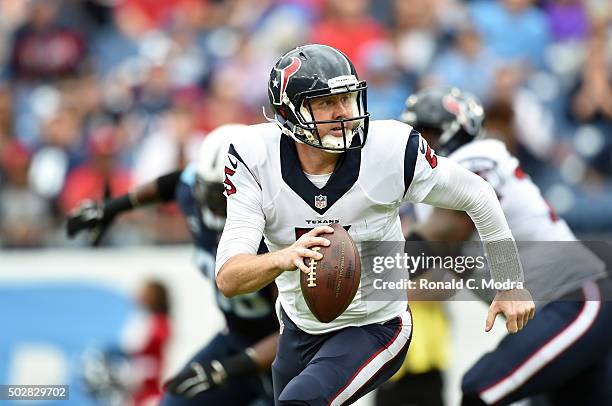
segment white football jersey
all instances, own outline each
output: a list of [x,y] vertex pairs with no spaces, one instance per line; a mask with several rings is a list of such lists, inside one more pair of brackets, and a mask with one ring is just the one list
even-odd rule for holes
[[[564,220],[558,217],[542,196],[540,190],[521,169],[517,158],[510,154],[503,142],[495,139],[483,139],[473,141],[464,145],[450,154],[448,158],[456,162],[485,179],[495,190],[513,235],[517,241],[574,241],[575,237]],[[425,219],[433,209],[432,206],[418,205],[416,209],[418,219]]]
[[[534,299],[541,303],[546,303],[580,287],[585,280],[596,279],[605,275],[605,266],[594,254],[579,243],[554,244],[555,241],[565,242],[576,241],[576,237],[563,219],[557,216],[552,208],[542,196],[539,188],[521,168],[518,159],[511,155],[503,142],[495,139],[479,139],[466,144],[450,154],[448,158],[456,162],[485,179],[495,190],[509,226],[516,241],[543,242],[548,243],[539,243],[519,244],[521,260],[523,264],[526,286],[531,292]],[[423,221],[431,214],[433,206],[418,204],[415,208],[416,218]],[[472,239],[479,238],[475,230]],[[489,276],[484,271],[483,276]]]
[[[427,196],[437,181],[436,158],[422,137],[408,125],[395,121],[371,121],[367,141],[362,150],[348,150],[323,188],[316,187],[302,171],[293,139],[282,134],[275,124],[263,124],[249,127],[249,133],[234,140],[229,151],[225,182],[228,205],[228,222],[240,221],[241,236],[224,232],[217,255],[217,271],[229,258],[239,253],[256,253],[253,244],[245,244],[245,240],[257,241],[257,233],[262,234],[270,251],[280,250],[293,244],[299,236],[318,225],[338,223],[345,227],[358,246],[364,241],[399,241],[404,239],[399,220],[399,207],[404,201],[420,202]],[[330,323],[321,323],[310,312],[300,290],[299,271],[286,271],[276,279],[280,303],[287,314],[302,330],[312,334],[321,334],[348,326],[357,326],[386,321],[404,312],[407,305],[406,300],[371,301],[362,296],[361,289],[343,314]],[[362,267],[361,285],[371,282],[375,275],[368,275]]]

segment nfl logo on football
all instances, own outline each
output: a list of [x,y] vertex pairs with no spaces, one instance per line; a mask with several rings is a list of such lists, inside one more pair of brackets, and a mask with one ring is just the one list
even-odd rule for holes
[[327,204],[327,196],[323,195],[317,195],[319,196],[315,196],[315,207],[318,209],[322,209],[326,208]]

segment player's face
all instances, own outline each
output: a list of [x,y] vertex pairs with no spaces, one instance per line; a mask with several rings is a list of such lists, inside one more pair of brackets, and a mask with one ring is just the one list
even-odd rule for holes
[[[356,113],[356,108],[357,92],[349,92],[340,94],[321,97],[310,99],[309,101],[314,121],[321,121],[345,119],[354,117]],[[327,124],[317,124],[317,128],[321,137],[329,134],[338,137],[343,137],[342,124],[338,123],[329,123]],[[357,121],[343,123],[346,131],[351,131],[357,125]]]

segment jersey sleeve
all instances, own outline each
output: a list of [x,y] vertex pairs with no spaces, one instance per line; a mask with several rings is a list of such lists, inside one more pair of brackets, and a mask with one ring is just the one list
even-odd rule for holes
[[465,211],[472,219],[483,241],[494,241],[507,238],[513,238],[494,190],[488,183],[449,158],[436,156],[423,137],[413,129],[406,145],[404,171],[406,190],[403,200],[414,203],[424,203],[438,207]]
[[430,192],[436,184],[444,181],[444,171],[438,170],[439,159],[421,135],[413,129],[407,141],[404,157],[404,180],[405,190],[403,198],[405,202],[417,203],[421,202]]
[[259,181],[247,163],[242,158],[234,144],[230,144],[226,160],[224,185],[227,202],[227,217],[224,229],[218,247],[216,260],[215,273],[233,256],[240,254],[256,254],[261,241],[265,224],[265,218],[262,206],[262,191]]
[[493,280],[519,282],[524,281],[523,271],[518,252],[515,242],[493,187],[482,178],[448,158],[438,157],[435,167],[428,179],[434,182],[427,195],[423,197],[422,202],[438,207],[465,211],[470,217],[475,225],[484,246],[484,250]]
[[495,241],[512,237],[512,235],[497,197],[492,187],[480,177],[469,171],[450,159],[438,156],[438,162],[436,178],[436,182],[422,202],[438,207],[465,211],[472,219],[483,241]]

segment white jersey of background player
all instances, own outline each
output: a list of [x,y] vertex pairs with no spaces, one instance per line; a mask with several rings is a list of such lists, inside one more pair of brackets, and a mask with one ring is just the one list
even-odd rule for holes
[[[450,159],[485,179],[495,190],[509,225],[515,238],[522,241],[574,241],[575,237],[563,219],[557,217],[551,207],[542,196],[539,189],[521,169],[518,159],[511,155],[502,141],[491,138],[474,140],[460,147],[448,155]],[[420,219],[426,219],[432,210],[432,206],[418,205],[416,209]]]
[[[605,265],[588,250],[578,243],[557,244],[532,242],[554,241],[565,242],[577,241],[575,236],[565,221],[557,215],[541,194],[540,190],[523,171],[517,158],[511,155],[502,141],[491,138],[484,138],[486,134],[482,128],[484,112],[479,102],[470,94],[449,88],[429,88],[409,97],[401,120],[423,129],[423,135],[436,147],[438,152],[485,179],[495,190],[509,225],[516,240],[530,242],[521,245],[521,259],[525,268],[526,284],[539,302],[548,302],[579,288],[584,280],[605,275]],[[433,232],[435,241],[444,237],[443,228],[448,228],[447,238],[452,240],[478,237],[467,220],[462,223],[455,214],[434,212],[431,206],[419,204],[415,206],[417,219],[424,223],[420,228],[427,234]]]
[[[308,248],[328,241],[322,239],[327,228],[319,227],[301,237],[301,233],[321,224],[337,222],[346,227],[355,242],[403,240],[399,219],[399,206],[406,201],[420,202],[467,211],[474,220],[489,256],[496,256],[502,246],[511,259],[490,269],[497,279],[522,280],[522,272],[511,234],[493,190],[482,179],[447,159],[436,157],[423,138],[409,126],[396,121],[370,121],[365,106],[366,83],[358,80],[352,63],[339,51],[323,45],[309,45],[292,50],[281,58],[272,72],[269,84],[270,101],[275,111],[275,124],[252,125],[246,134],[236,139],[230,147],[226,171],[227,221],[217,254],[217,284],[227,296],[256,290],[275,279],[278,287],[280,304],[291,320],[302,330],[311,334],[320,334],[346,327],[384,322],[406,312],[406,300],[368,301],[357,295],[346,312],[330,323],[321,323],[310,313],[301,293],[297,268],[307,271],[303,258],[321,256]],[[499,312],[519,310],[518,325],[513,332],[521,328],[533,314],[533,302],[499,300]],[[260,256],[254,256],[262,234],[271,252]],[[361,284],[367,283],[368,275],[362,275]]]

